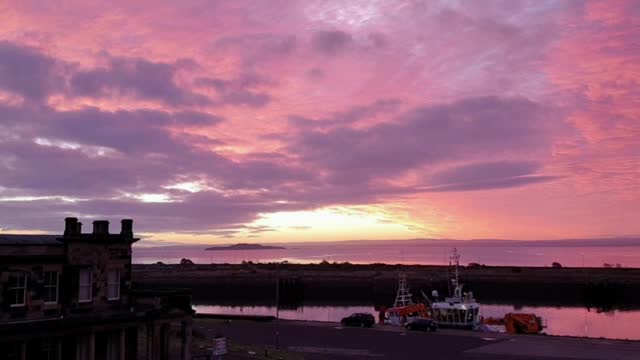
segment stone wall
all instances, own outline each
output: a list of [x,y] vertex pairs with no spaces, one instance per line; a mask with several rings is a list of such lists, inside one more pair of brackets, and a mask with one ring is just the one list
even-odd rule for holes
[[[130,304],[131,274],[131,247],[129,243],[123,242],[100,241],[88,242],[72,241],[67,244],[65,273],[67,274],[65,285],[68,291],[66,301],[71,312],[90,308],[94,311],[122,310]],[[92,302],[83,304],[78,301],[79,275],[81,269],[90,269],[92,273]],[[120,300],[108,300],[107,293],[108,287],[107,276],[109,270],[120,270]]]
[[[55,318],[61,316],[61,305],[59,300],[57,303],[45,303],[44,298],[45,289],[44,287],[45,281],[44,276],[45,272],[52,271],[62,274],[63,267],[62,263],[34,264],[19,264],[0,264],[0,323],[11,321],[34,320],[48,318]],[[11,306],[9,299],[9,277],[16,274],[26,274],[26,285],[25,306]],[[58,294],[60,294],[61,289],[58,289]]]

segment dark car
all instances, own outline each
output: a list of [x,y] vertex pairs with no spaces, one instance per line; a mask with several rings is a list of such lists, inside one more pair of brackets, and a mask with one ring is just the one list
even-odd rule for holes
[[423,331],[437,331],[437,325],[433,320],[427,319],[415,319],[415,320],[405,325],[405,326],[408,330]]
[[366,313],[355,313],[351,315],[342,319],[341,324],[345,326],[351,326],[370,327],[374,325],[375,321],[374,316],[370,314]]

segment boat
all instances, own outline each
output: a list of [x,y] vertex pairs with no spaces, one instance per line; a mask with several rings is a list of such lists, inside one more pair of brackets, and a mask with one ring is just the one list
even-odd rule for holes
[[512,334],[539,334],[544,330],[545,326],[542,318],[533,313],[506,313],[503,318],[499,318],[493,317],[481,319],[480,330],[486,332],[504,332]]
[[430,318],[428,314],[428,309],[426,305],[421,303],[414,303],[412,299],[412,294],[410,293],[405,274],[400,273],[397,295],[392,308],[386,309],[384,323],[387,324],[397,326],[404,326],[419,318]]
[[452,296],[444,298],[444,301],[438,301],[438,295],[437,291],[432,291],[432,296],[435,298],[431,305],[432,313],[432,317],[438,326],[443,327],[468,328],[473,329],[477,327],[480,322],[479,320],[480,304],[475,300],[472,292],[463,292],[463,284],[460,284],[458,270],[460,255],[455,247],[450,258],[450,266],[454,266],[454,277],[451,281],[453,292]]

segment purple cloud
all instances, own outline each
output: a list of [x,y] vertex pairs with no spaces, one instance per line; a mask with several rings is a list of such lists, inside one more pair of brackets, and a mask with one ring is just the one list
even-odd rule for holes
[[311,40],[311,45],[314,50],[325,55],[336,55],[341,53],[346,50],[352,45],[353,39],[351,35],[345,32],[337,30],[332,31],[319,31],[313,34]]
[[8,119],[8,127],[16,137],[0,140],[0,155],[5,161],[0,162],[0,187],[21,195],[86,197],[95,194],[107,198],[128,193],[151,193],[166,192],[165,186],[192,178],[208,180],[232,191],[243,189],[258,189],[284,183],[303,181],[310,178],[308,171],[287,163],[282,157],[267,153],[256,154],[241,161],[233,161],[209,149],[222,143],[219,139],[191,134],[175,134],[174,132],[201,126],[213,126],[224,120],[219,117],[194,111],[171,112],[147,110],[107,112],[92,108],[69,111],[58,111],[48,108],[30,108],[0,107],[0,117]]
[[13,44],[5,41],[0,41],[0,88],[20,94],[26,98],[41,101],[51,91],[58,88],[64,78],[56,72],[57,65],[55,60],[33,49],[19,46]]
[[99,98],[134,98],[144,100],[157,100],[172,106],[189,105],[202,105],[209,104],[210,100],[204,96],[178,86],[175,81],[176,74],[181,68],[193,66],[191,61],[181,61],[174,63],[168,63],[152,62],[145,59],[137,58],[109,57],[107,66],[105,67],[76,72],[70,79],[71,93],[76,96],[83,96]]
[[476,163],[459,166],[455,166],[442,171],[437,172],[431,176],[428,182],[429,184],[424,190],[437,192],[446,191],[464,191],[494,189],[513,187],[559,179],[557,176],[537,175],[542,167],[540,163],[529,161],[497,161],[495,162],[488,162]]
[[311,166],[327,169],[333,182],[361,184],[373,179],[400,175],[409,170],[427,165],[440,163],[446,160],[456,160],[471,156],[493,156],[497,154],[527,152],[548,146],[550,141],[545,132],[546,120],[543,109],[540,105],[525,99],[503,99],[494,97],[461,100],[450,104],[416,108],[401,115],[393,121],[362,129],[339,127],[326,131],[311,130],[301,132],[290,140],[289,152],[300,154],[301,161]]
[[49,122],[37,122],[36,127],[43,131],[43,136],[50,136],[87,145],[105,146],[128,154],[135,153],[177,153],[190,152],[190,146],[173,139],[167,129],[172,126],[187,127],[218,124],[223,119],[219,117],[197,112],[179,112],[174,114],[162,111],[146,110],[106,112],[93,108],[86,108],[81,110],[71,111],[53,111],[39,114],[41,118],[50,118]]
[[228,228],[239,230],[248,222],[252,221],[261,212],[284,211],[298,208],[289,204],[279,204],[261,196],[247,195],[228,196],[212,192],[203,192],[187,196],[178,202],[166,203],[143,203],[132,199],[112,200],[99,199],[71,202],[63,202],[58,199],[44,200],[35,200],[30,202],[18,201],[0,201],[0,214],[3,214],[2,222],[4,227],[11,229],[31,229],[35,228],[53,231],[61,231],[61,219],[67,216],[77,216],[81,219],[86,218],[88,213],[93,218],[103,218],[115,220],[130,217],[136,220],[136,232],[146,232],[178,231],[183,232],[208,232]]
[[203,105],[212,103],[207,97],[179,86],[174,78],[179,70],[195,68],[195,63],[187,59],[171,63],[154,62],[139,58],[109,57],[107,66],[84,70],[79,70],[76,65],[54,59],[34,49],[16,45],[5,41],[0,43],[0,88],[19,94],[29,100],[43,102],[46,97],[55,93],[96,98],[132,98],[142,100],[156,100],[172,106]]

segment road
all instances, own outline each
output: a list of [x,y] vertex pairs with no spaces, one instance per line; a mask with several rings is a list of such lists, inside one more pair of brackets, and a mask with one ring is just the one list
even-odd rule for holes
[[522,359],[527,360],[581,360],[612,359],[625,360],[638,359],[640,352],[640,342],[614,341],[598,339],[587,339],[558,337],[497,334],[488,334],[459,330],[441,330],[435,333],[408,332],[401,328],[378,326],[370,329],[364,328],[342,328],[339,324],[289,321],[257,322],[236,320],[229,324],[218,320],[197,320],[195,326],[212,339],[216,334],[222,334],[230,340],[241,344],[275,346],[277,341],[279,347],[303,353],[305,359],[357,360],[362,359],[399,360],[420,359],[483,360],[495,359],[506,360]]

